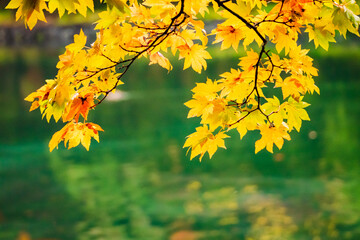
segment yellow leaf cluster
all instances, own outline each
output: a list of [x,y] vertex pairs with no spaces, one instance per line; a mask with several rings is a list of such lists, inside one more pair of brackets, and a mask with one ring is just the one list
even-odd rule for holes
[[189,151],[191,148],[191,154],[190,158],[192,159],[197,156],[200,155],[200,160],[201,160],[205,153],[208,152],[210,159],[219,147],[224,148],[226,149],[224,139],[230,137],[224,133],[225,132],[220,131],[216,134],[215,135],[210,131],[206,125],[196,128],[196,132],[188,136],[186,141],[184,145],[184,147],[189,147]]
[[30,31],[35,26],[38,20],[46,22],[46,20],[43,10],[48,11],[51,13],[57,9],[60,17],[67,11],[69,13],[74,13],[79,12],[81,15],[86,16],[87,8],[94,12],[94,5],[93,0],[11,0],[6,7],[8,9],[17,9],[16,16],[16,20],[24,17],[25,26],[29,27]]
[[89,149],[92,137],[99,142],[98,131],[104,131],[99,125],[91,123],[85,123],[87,124],[80,123],[70,122],[64,126],[61,130],[55,133],[49,143],[50,153],[55,147],[57,148],[59,143],[64,140],[64,145],[68,147],[69,149],[75,147],[81,143],[88,151]]
[[35,26],[38,20],[40,20],[46,22],[45,16],[43,11],[48,9],[45,0],[11,0],[7,6],[5,7],[8,9],[17,9],[16,16],[16,20],[19,20],[20,18],[24,18],[25,26],[29,27],[30,31]]
[[264,125],[259,126],[259,129],[262,136],[259,140],[255,142],[255,151],[256,153],[260,151],[261,149],[266,148],[266,151],[267,150],[272,153],[273,151],[273,144],[274,144],[280,149],[282,148],[284,141],[284,139],[289,140],[290,140],[290,136],[287,132],[288,127],[284,123],[279,126],[280,127]]
[[[49,146],[52,151],[62,140],[70,148],[80,143],[88,149],[92,137],[98,140],[99,126],[86,122],[89,112],[97,107],[118,87],[123,84],[122,79],[138,59],[143,58],[149,61],[149,65],[157,65],[171,71],[172,67],[170,54],[183,60],[183,69],[191,68],[196,72],[201,73],[207,69],[207,60],[213,58],[208,51],[210,37],[215,46],[220,44],[220,50],[232,48],[238,56],[238,66],[219,74],[219,78],[196,84],[192,90],[193,98],[185,103],[189,110],[188,117],[199,117],[201,126],[196,129],[195,133],[189,135],[184,146],[191,150],[191,159],[199,155],[201,160],[206,152],[211,158],[219,147],[225,148],[224,139],[229,137],[225,133],[234,129],[243,137],[250,131],[260,131],[261,137],[255,144],[255,152],[265,149],[272,152],[274,143],[280,150],[285,140],[290,140],[290,131],[300,131],[302,122],[310,119],[305,109],[309,104],[303,101],[306,94],[320,93],[314,81],[319,72],[313,65],[313,59],[308,56],[309,49],[304,49],[298,43],[299,35],[306,35],[314,44],[327,50],[335,40],[336,33],[345,37],[348,32],[359,36],[360,9],[356,1],[350,0],[331,1],[305,0],[238,0],[234,1],[212,0],[147,0],[143,1],[131,0],[100,0],[109,6],[98,14],[96,39],[91,45],[82,30],[74,36],[74,42],[68,45],[64,53],[59,58],[57,75],[36,91],[24,99],[31,102],[30,112],[39,107],[43,117],[50,121],[51,117],[57,121],[61,119],[67,125],[53,136]],[[93,0],[11,0],[6,8],[17,9],[16,20],[23,18],[27,27],[32,29],[38,20],[45,21],[44,11],[54,12],[56,9],[61,17],[65,12],[85,14],[88,9],[94,10]],[[207,34],[203,18],[211,7],[223,20]]]
[[185,58],[184,67],[184,69],[189,68],[190,66],[194,69],[193,70],[199,73],[201,73],[202,69],[206,70],[207,66],[205,59],[211,59],[211,57],[209,53],[204,49],[206,48],[202,46],[197,44],[195,44],[190,47],[187,45],[182,45],[178,47],[178,48],[180,52],[179,59]]

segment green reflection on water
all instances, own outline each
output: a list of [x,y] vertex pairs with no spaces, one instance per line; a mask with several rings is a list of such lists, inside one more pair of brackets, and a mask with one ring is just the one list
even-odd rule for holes
[[[1,60],[2,84],[0,91],[1,108],[0,125],[0,239],[16,239],[22,232],[28,233],[34,239],[244,239],[297,239],[360,239],[360,215],[359,149],[360,85],[357,79],[360,66],[360,50],[349,53],[339,51],[329,57],[315,55],[320,71],[318,82],[322,96],[311,96],[306,99],[313,105],[308,108],[312,121],[304,123],[301,133],[294,133],[291,141],[273,155],[264,152],[254,155],[254,141],[260,136],[256,133],[251,134],[240,141],[237,134],[232,134],[233,139],[227,142],[228,150],[220,150],[211,160],[205,159],[201,164],[196,160],[190,161],[182,147],[185,138],[198,124],[198,119],[186,119],[187,110],[183,103],[192,97],[190,91],[195,82],[205,78],[190,71],[182,71],[179,65],[169,74],[156,67],[141,63],[128,75],[122,90],[128,95],[123,101],[107,102],[98,108],[90,119],[105,128],[100,144],[93,143],[90,153],[81,148],[48,152],[47,143],[52,133],[60,128],[59,124],[48,124],[40,120],[39,113],[27,113],[29,105],[22,100],[27,94],[41,85],[43,80],[54,75],[57,58],[55,53],[41,54],[34,52],[6,52],[7,61]],[[224,58],[219,61],[210,61],[208,75],[213,78],[220,72],[236,66],[231,60]]]

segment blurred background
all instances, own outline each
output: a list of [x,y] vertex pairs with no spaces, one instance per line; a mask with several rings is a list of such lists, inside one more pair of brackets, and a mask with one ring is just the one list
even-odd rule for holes
[[[207,77],[214,79],[221,73],[237,66],[238,56],[231,51],[218,52],[217,48],[209,48],[214,58],[208,62],[208,70],[201,76],[190,70],[183,71],[183,62],[173,61],[174,70],[169,73],[157,66],[150,66],[144,61],[138,62],[125,78],[120,92],[90,113],[90,120],[102,126],[105,132],[100,134],[100,143],[93,142],[88,153],[83,147],[67,150],[62,147],[49,153],[47,144],[54,132],[59,130],[64,124],[42,121],[39,111],[28,112],[30,105],[22,99],[44,84],[44,80],[56,76],[56,64],[66,45],[73,41],[73,35],[83,29],[88,36],[88,44],[94,40],[93,23],[97,14],[91,14],[87,20],[77,16],[69,16],[59,21],[49,18],[49,25],[38,24],[32,32],[25,29],[22,22],[14,24],[14,12],[2,10],[8,1],[1,1],[0,21],[0,240],[70,240],[74,239],[169,240],[232,240],[236,239],[257,240],[287,240],[360,239],[360,80],[360,38],[349,36],[347,40],[338,39],[338,44],[331,44],[330,51],[312,50],[310,54],[321,74],[315,79],[322,95],[307,96],[304,100],[312,104],[307,109],[312,120],[304,123],[300,133],[292,132],[291,142],[286,142],[282,150],[271,154],[264,151],[254,155],[254,142],[261,136],[257,133],[249,133],[242,141],[235,132],[226,142],[228,150],[219,150],[210,161],[206,156],[200,164],[198,159],[190,160],[182,146],[186,137],[199,125],[199,119],[186,119],[188,109],[182,104],[191,98],[191,90],[197,82],[204,82]],[[301,44],[313,49],[313,44],[304,39]]]

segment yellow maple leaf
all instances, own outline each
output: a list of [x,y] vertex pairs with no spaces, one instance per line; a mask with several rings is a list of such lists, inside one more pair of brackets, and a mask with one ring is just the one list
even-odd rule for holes
[[251,131],[257,129],[259,125],[263,125],[264,124],[266,119],[264,115],[259,111],[254,111],[249,114],[247,113],[249,112],[243,111],[239,117],[240,118],[247,117],[243,119],[243,120],[232,126],[237,130],[240,135],[241,140],[244,137],[248,131]]
[[325,27],[319,26],[321,27],[309,27],[304,31],[309,33],[309,41],[314,40],[315,47],[321,46],[323,49],[328,50],[329,44],[329,42],[336,42],[334,37],[334,33],[330,31]]
[[122,21],[124,18],[125,17],[121,15],[119,11],[115,11],[114,9],[108,9],[108,10],[100,12],[98,15],[99,17],[99,19],[96,23],[95,29],[102,29],[107,28],[112,25],[118,22],[118,21]]
[[[227,1],[225,2],[225,6],[229,8],[234,12],[240,16],[241,16],[246,19],[250,14],[252,9],[251,10],[251,6],[244,1],[242,0],[236,0],[236,3],[235,3],[231,1]],[[224,23],[224,25],[230,25],[238,27],[240,23],[241,26],[242,24],[237,17],[231,13],[227,11],[222,11],[221,10],[220,15],[226,19],[227,19]]]
[[168,15],[175,10],[175,6],[171,3],[173,1],[169,0],[145,0],[142,4],[146,6],[151,7],[151,13],[155,15],[159,16],[162,18],[166,17]]
[[[47,102],[50,90],[56,85],[56,82],[53,80],[46,80],[47,84],[46,84],[34,92],[28,95],[24,100],[26,101],[33,102],[31,106],[29,111],[32,111],[36,109],[42,105],[44,105],[44,102]],[[40,110],[43,111],[43,109]]]
[[206,83],[197,83],[196,87],[191,90],[194,92],[193,99],[184,104],[191,109],[188,114],[188,118],[197,116],[201,116],[203,122],[206,122],[208,118],[213,117],[223,110],[227,102],[223,99],[218,99],[218,92],[222,89],[222,85],[217,83],[217,81],[213,81],[208,78]]
[[16,20],[21,19],[19,18],[24,18],[25,24],[25,26],[29,27],[31,31],[36,24],[38,19],[39,20],[46,22],[45,16],[43,12],[44,10],[48,10],[48,8],[46,4],[46,0],[11,0],[7,6],[5,7],[8,9],[17,9],[16,16]]
[[288,101],[282,105],[282,107],[286,113],[287,117],[287,124],[289,128],[290,131],[294,128],[299,132],[301,127],[302,121],[303,120],[309,121],[310,119],[305,109],[303,109],[310,105],[306,102],[302,102],[302,97],[297,101],[290,97]]
[[192,159],[198,155],[200,155],[200,162],[207,151],[209,154],[210,159],[216,151],[218,147],[225,148],[225,144],[224,139],[230,137],[223,132],[224,131],[220,131],[215,135],[210,131],[207,125],[203,125],[203,126],[196,128],[196,132],[188,136],[183,147],[189,147],[188,151],[191,150],[191,154],[190,158]]
[[246,71],[250,71],[251,69],[255,68],[256,63],[259,61],[259,57],[258,53],[254,52],[251,48],[251,51],[247,51],[246,54],[246,56],[240,58],[240,61],[238,65],[242,67],[242,69]]
[[205,14],[205,12],[209,12],[208,8],[207,8],[209,1],[210,0],[193,0],[185,3],[185,12],[190,13],[194,13],[192,14],[196,15],[199,13],[203,18]]
[[78,4],[76,1],[75,3],[75,7],[80,14],[85,17],[86,17],[87,13],[87,9],[89,8],[93,13],[94,11],[94,4],[93,0],[78,0]]
[[127,4],[126,5],[126,0],[106,0],[106,2],[108,5],[109,6],[114,7],[121,11],[122,12],[123,12],[127,9],[129,8]]
[[264,30],[268,34],[271,39],[272,42],[275,43],[275,47],[278,53],[280,53],[284,48],[285,52],[285,55],[287,55],[291,49],[296,47],[297,45],[298,33],[295,28],[289,28],[284,25],[280,25],[278,24],[276,25],[272,25],[272,28]]
[[71,91],[70,87],[64,82],[64,83],[57,84],[50,92],[49,95],[49,99],[50,101],[55,103],[60,106],[64,106],[68,101],[70,99]]
[[203,67],[205,71],[207,67],[206,59],[211,59],[211,58],[210,54],[206,51],[206,47],[196,44],[195,44],[190,47],[186,44],[187,45],[182,45],[178,47],[178,48],[180,52],[179,59],[185,58],[184,67],[183,69],[187,69],[191,66],[193,70],[199,73],[201,73]]
[[239,28],[235,28],[232,26],[228,26],[218,25],[217,28],[212,31],[212,34],[215,34],[215,39],[213,43],[217,43],[222,42],[221,46],[221,50],[223,50],[231,47],[232,46],[235,51],[237,51],[239,43],[239,41],[245,38],[245,37],[242,32]]
[[64,122],[69,121],[73,119],[77,122],[78,122],[79,117],[81,114],[85,121],[86,119],[87,121],[87,116],[90,109],[94,104],[94,95],[89,88],[88,92],[89,91],[88,93],[85,88],[83,92],[84,93],[76,93],[69,102],[69,104],[67,104],[67,108],[65,110],[64,114],[62,115],[63,119]]
[[275,124],[275,126],[281,125],[284,120],[284,118],[286,115],[285,111],[284,110],[281,106],[280,102],[278,98],[274,96],[273,98],[266,98],[266,100],[267,102],[262,105],[261,104],[261,108],[265,114],[270,115],[269,117],[271,121]]
[[67,144],[69,149],[78,145],[81,143],[88,151],[89,149],[92,137],[99,142],[98,131],[104,131],[99,125],[92,123],[81,123],[69,122],[60,130],[54,134],[49,143],[50,152],[56,147],[57,149],[59,142],[64,141],[65,148]]
[[292,96],[294,98],[299,98],[300,96],[300,94],[305,94],[306,90],[301,80],[304,77],[300,76],[297,76],[297,78],[290,76],[283,81],[283,83],[277,83],[276,87],[281,86],[283,94],[283,97],[284,99],[288,97],[288,96]]
[[169,61],[168,58],[164,57],[160,52],[157,52],[150,55],[150,61],[149,65],[156,64],[158,64],[162,67],[170,71],[172,70],[172,66]]
[[213,81],[210,79],[208,77],[206,83],[196,83],[196,87],[194,87],[191,91],[197,96],[202,96],[208,99],[208,100],[212,100],[218,96],[217,92],[218,93],[223,87],[221,84],[218,84],[218,81]]
[[70,13],[76,13],[76,3],[79,4],[79,1],[77,0],[49,0],[48,7],[49,5],[49,10],[51,13],[55,11],[56,10],[58,10],[59,17],[62,17],[66,10],[67,11]]
[[270,126],[266,124],[261,125],[258,127],[262,136],[261,139],[260,139],[255,142],[255,153],[256,153],[265,148],[269,152],[273,153],[273,144],[274,144],[280,149],[282,148],[284,141],[284,139],[289,140],[290,140],[290,136],[287,131],[288,131],[288,126],[284,123],[279,126]]
[[66,46],[66,49],[70,51],[71,52],[76,53],[80,51],[85,46],[87,39],[87,38],[82,29],[81,29],[79,34],[75,34],[74,37],[74,43],[72,43]]
[[343,0],[341,4],[334,2],[335,10],[332,15],[333,19],[333,23],[337,28],[341,35],[342,34],[345,38],[346,36],[346,32],[349,31],[357,35],[358,36],[360,36],[358,31],[360,23],[360,17],[358,16],[360,13],[360,8],[355,1],[347,0]]
[[189,118],[194,117],[202,116],[203,115],[206,117],[213,112],[214,106],[212,103],[212,101],[209,101],[206,97],[202,96],[194,96],[194,99],[187,101],[184,105],[191,109],[190,110],[187,117]]

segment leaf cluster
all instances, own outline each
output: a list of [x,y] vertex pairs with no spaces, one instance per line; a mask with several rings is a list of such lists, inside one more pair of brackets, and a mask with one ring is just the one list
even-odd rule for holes
[[[219,147],[225,148],[226,131],[236,130],[242,139],[249,131],[260,131],[261,137],[255,144],[255,152],[265,149],[272,152],[274,143],[280,150],[285,140],[290,140],[290,131],[300,131],[302,122],[310,119],[305,109],[309,104],[303,101],[305,94],[320,93],[314,79],[319,74],[307,50],[297,43],[300,34],[306,34],[314,44],[327,50],[330,42],[335,42],[336,32],[346,37],[347,31],[359,36],[360,12],[359,5],[353,0],[343,0],[339,2],[330,0],[238,0],[234,1],[222,0],[147,0],[143,1],[131,0],[107,0],[108,8],[99,14],[99,18],[96,22],[97,38],[91,45],[87,45],[87,39],[82,31],[74,37],[74,43],[67,46],[64,54],[60,55],[57,66],[58,74],[37,91],[29,95],[26,100],[32,102],[31,111],[39,107],[42,114],[49,121],[52,117],[57,121],[68,122],[63,129],[55,133],[50,143],[51,151],[62,139],[69,148],[82,143],[88,150],[91,136],[98,140],[97,131],[102,130],[99,126],[86,122],[89,111],[95,108],[100,104],[123,83],[121,79],[138,59],[147,58],[150,64],[157,64],[171,72],[172,66],[168,56],[173,55],[184,61],[184,69],[190,68],[199,73],[207,68],[207,60],[212,58],[207,50],[208,44],[220,44],[220,51],[231,48],[239,54],[238,68],[219,74],[219,78],[200,83],[192,90],[193,98],[184,104],[190,108],[188,117],[199,117],[201,126],[188,136],[184,146],[191,150],[191,158],[198,156],[203,157],[207,152],[211,158]],[[17,8],[16,19],[23,18],[27,27],[33,28],[38,20],[46,21],[43,11],[53,12],[57,9],[60,17],[66,12],[86,15],[86,9],[93,10],[93,0],[12,0],[6,8]],[[209,34],[205,30],[205,22],[201,20],[209,10],[223,20]],[[215,40],[209,43],[209,36],[214,36]],[[79,122],[80,116],[84,122]]]

